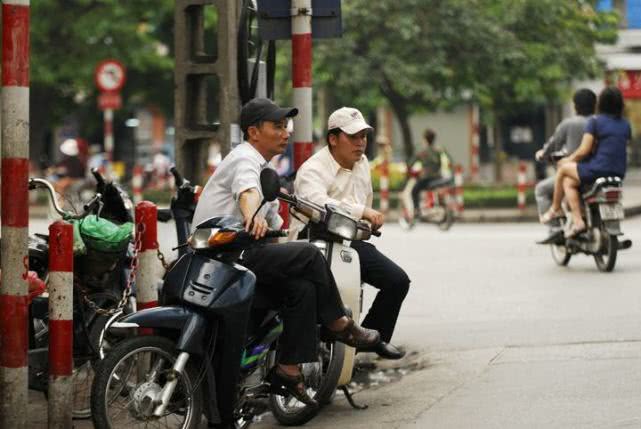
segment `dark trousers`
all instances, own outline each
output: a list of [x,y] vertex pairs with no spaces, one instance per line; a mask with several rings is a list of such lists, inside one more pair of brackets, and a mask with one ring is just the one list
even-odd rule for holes
[[283,332],[280,338],[280,364],[295,364],[314,361],[317,359],[317,322],[327,325],[345,315],[344,307],[333,276],[321,252],[313,244],[301,242],[292,242],[281,244],[269,244],[253,248],[244,252],[242,263],[256,275],[259,293],[265,293],[278,304],[283,321]]
[[363,327],[378,330],[381,336],[381,341],[390,342],[403,301],[409,289],[410,280],[405,271],[379,251],[371,243],[360,241],[353,241],[350,246],[355,249],[359,255],[362,281],[371,285],[379,290],[369,311],[362,324]]
[[412,200],[416,211],[420,208],[419,196],[420,198],[420,192],[424,190],[428,190],[440,187],[451,185],[452,182],[451,179],[438,177],[432,178],[427,177],[418,179],[411,191]]

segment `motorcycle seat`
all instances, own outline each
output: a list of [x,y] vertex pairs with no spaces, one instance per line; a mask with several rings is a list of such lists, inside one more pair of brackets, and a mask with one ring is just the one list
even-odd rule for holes
[[581,187],[582,195],[584,199],[590,198],[596,194],[600,190],[605,187],[621,187],[623,183],[622,178],[615,176],[610,176],[606,177],[600,177],[596,179],[593,183],[587,184]]
[[454,184],[454,179],[452,178],[441,178],[435,180],[431,182],[428,188],[429,189],[435,189],[448,186],[453,186]]

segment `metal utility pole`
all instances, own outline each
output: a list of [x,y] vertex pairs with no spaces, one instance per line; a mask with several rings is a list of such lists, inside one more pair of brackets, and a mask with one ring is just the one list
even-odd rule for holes
[[291,21],[292,37],[292,68],[294,95],[294,105],[299,108],[299,113],[294,119],[294,169],[296,170],[312,155],[313,147],[312,119],[313,115],[312,106],[313,101],[312,94],[312,0],[292,0],[292,17]]
[[[209,145],[218,142],[224,155],[229,151],[232,144],[239,143],[241,138],[238,117],[240,111],[237,76],[237,38],[240,5],[238,1],[218,0],[177,0],[175,10],[175,131],[177,166],[180,171],[188,174],[195,183],[203,183],[206,171]],[[215,8],[218,18],[218,26],[216,30],[217,46],[215,54],[206,52],[206,44],[204,19],[206,8]],[[214,123],[208,110],[215,102],[218,107],[218,122]],[[207,84],[213,82],[213,77],[217,82],[217,92]]]

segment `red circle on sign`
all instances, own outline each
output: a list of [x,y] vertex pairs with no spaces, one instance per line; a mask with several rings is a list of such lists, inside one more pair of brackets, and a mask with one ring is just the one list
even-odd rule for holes
[[98,88],[104,92],[112,92],[119,91],[124,85],[126,76],[123,64],[116,60],[112,59],[108,59],[103,61],[97,65],[95,72],[95,81]]

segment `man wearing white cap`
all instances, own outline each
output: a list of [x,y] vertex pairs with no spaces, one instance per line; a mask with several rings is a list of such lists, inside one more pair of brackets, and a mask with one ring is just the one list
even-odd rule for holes
[[[360,111],[354,108],[342,107],[331,114],[328,120],[327,145],[306,161],[298,170],[295,182],[296,195],[321,205],[330,203],[338,206],[356,219],[369,221],[375,231],[384,224],[383,214],[371,208],[373,195],[369,164],[367,158],[364,154],[367,143],[367,136],[373,129],[364,119]],[[402,303],[408,291],[410,281],[404,270],[380,252],[369,242],[353,241],[351,245],[359,255],[361,266],[361,279],[380,290],[362,325],[380,331],[381,342],[372,348],[359,350],[376,352],[379,356],[390,359],[399,359],[405,354],[390,343]]]

